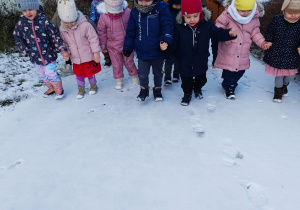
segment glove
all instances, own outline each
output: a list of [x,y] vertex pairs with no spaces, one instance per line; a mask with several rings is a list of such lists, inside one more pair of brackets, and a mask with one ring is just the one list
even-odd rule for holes
[[123,50],[123,52],[124,56],[129,57],[131,54],[132,53],[128,50]]

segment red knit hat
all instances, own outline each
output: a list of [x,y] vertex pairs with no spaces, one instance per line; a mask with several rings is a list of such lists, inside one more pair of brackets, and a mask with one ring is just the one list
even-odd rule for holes
[[182,15],[185,15],[197,13],[201,13],[202,11],[202,5],[201,0],[181,0],[181,11]]

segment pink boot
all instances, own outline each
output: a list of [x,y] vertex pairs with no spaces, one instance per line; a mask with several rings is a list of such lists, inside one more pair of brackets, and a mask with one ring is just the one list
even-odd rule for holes
[[51,82],[52,86],[53,85],[56,96],[55,97],[56,101],[58,99],[60,99],[64,97],[64,91],[62,85],[62,81],[60,78],[60,81],[55,82]]
[[44,93],[44,98],[48,98],[49,96],[54,94],[55,93],[54,88],[51,83],[52,82],[44,82],[45,86],[49,89],[45,92]]

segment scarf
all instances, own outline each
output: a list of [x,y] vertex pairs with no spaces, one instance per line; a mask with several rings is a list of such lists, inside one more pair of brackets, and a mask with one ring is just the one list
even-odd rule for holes
[[237,10],[234,6],[234,4],[235,0],[233,0],[231,4],[228,8],[228,11],[232,18],[237,22],[241,24],[247,24],[251,21],[254,16],[256,12],[257,7],[257,3],[255,3],[255,5],[250,15],[246,17],[244,17],[240,16]]
[[117,19],[122,16],[122,15],[124,11],[124,10],[123,8],[123,12],[119,13],[120,14],[115,14],[107,13],[109,17],[111,17],[113,19]]
[[137,0],[134,0],[134,4],[137,9],[140,13],[147,13],[149,12],[157,5],[158,1],[152,3],[151,5],[147,6],[142,6],[137,3]]

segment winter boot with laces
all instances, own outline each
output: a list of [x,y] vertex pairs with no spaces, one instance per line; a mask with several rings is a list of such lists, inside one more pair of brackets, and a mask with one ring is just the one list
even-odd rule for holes
[[91,84],[90,86],[89,95],[94,95],[98,92],[98,88],[96,84]]
[[281,103],[282,101],[283,91],[283,87],[279,88],[274,87],[276,88],[274,88],[274,93],[273,102]]
[[191,100],[192,96],[192,94],[184,94],[184,97],[182,98],[181,105],[184,106],[188,106]]
[[85,87],[83,86],[78,86],[78,94],[76,96],[77,99],[81,99],[84,98],[85,91]]
[[154,87],[153,89],[153,93],[154,99],[156,102],[159,101],[163,101],[163,97],[161,93],[161,87]]
[[146,88],[142,86],[140,86],[141,88],[139,95],[137,96],[137,100],[140,101],[145,101],[146,98],[149,97],[149,88]]

